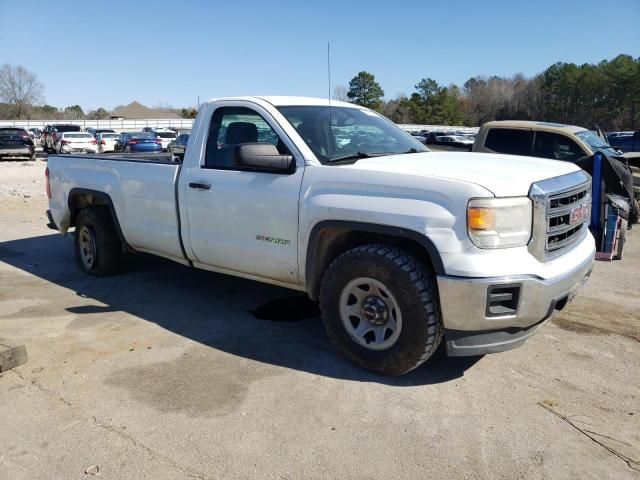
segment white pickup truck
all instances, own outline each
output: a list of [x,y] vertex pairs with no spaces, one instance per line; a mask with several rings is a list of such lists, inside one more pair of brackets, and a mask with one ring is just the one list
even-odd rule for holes
[[317,99],[285,97],[243,97],[211,100],[200,108],[181,164],[159,156],[49,156],[47,174],[51,226],[64,233],[74,226],[76,259],[81,270],[97,276],[118,272],[126,252],[150,252],[193,267],[244,277],[303,291],[320,303],[325,330],[334,345],[354,363],[378,373],[396,375],[410,371],[428,359],[444,338],[449,356],[478,355],[506,350],[520,345],[557,310],[562,310],[588,278],[593,266],[594,242],[588,228],[590,201],[590,177],[571,163],[535,158],[473,153],[433,153],[379,114],[352,104]]

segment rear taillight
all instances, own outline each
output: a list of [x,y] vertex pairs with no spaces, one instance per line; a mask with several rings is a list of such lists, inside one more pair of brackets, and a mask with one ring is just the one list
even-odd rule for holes
[[106,141],[104,139],[100,141],[101,145],[106,145]]
[[98,144],[96,143],[98,142],[94,139],[95,140],[91,140],[90,143],[94,145]]
[[61,144],[66,145],[70,144],[71,142],[67,140],[63,140],[62,139]]
[[46,194],[48,199],[51,199],[51,192],[50,183],[49,170],[47,166],[45,169],[45,175],[46,179],[45,184]]
[[132,144],[134,145],[139,143],[139,141],[137,140],[131,140],[128,142],[131,146]]

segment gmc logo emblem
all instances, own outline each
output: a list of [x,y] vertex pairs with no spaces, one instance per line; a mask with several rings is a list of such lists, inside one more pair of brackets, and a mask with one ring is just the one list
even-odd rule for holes
[[589,210],[588,204],[581,204],[581,205],[571,210],[570,215],[570,225],[573,225],[582,221],[587,217]]

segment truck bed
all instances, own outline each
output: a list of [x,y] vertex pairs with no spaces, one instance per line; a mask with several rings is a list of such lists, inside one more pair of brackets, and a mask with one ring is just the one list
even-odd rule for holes
[[177,203],[177,181],[182,164],[171,161],[170,155],[161,153],[145,154],[124,154],[91,154],[51,155],[48,160],[48,166],[53,195],[49,205],[54,223],[64,231],[70,220],[71,213],[68,200],[78,194],[102,195],[107,196],[116,216],[120,228],[127,244],[136,250],[162,255],[185,263],[180,237],[179,215]]

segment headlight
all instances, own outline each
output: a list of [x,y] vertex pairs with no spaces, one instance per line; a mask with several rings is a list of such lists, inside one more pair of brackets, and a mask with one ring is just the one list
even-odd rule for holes
[[487,198],[471,199],[468,204],[467,213],[467,220],[468,234],[472,242],[479,248],[501,248],[527,245],[531,237],[532,219],[532,204],[530,199],[526,197],[511,197],[507,198]]

